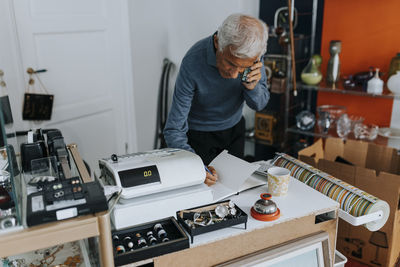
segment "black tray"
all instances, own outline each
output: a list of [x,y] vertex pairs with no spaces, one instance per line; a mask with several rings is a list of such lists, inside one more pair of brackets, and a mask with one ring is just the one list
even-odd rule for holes
[[[113,242],[114,258],[115,267],[155,257],[184,249],[189,248],[189,242],[188,237],[184,231],[177,222],[174,217],[170,217],[154,221],[115,231],[112,231]],[[137,244],[137,238],[135,237],[136,233],[140,233],[147,241],[146,233],[153,230],[154,225],[158,223],[161,224],[167,233],[169,241],[165,242],[161,242],[156,233],[153,233],[159,243],[152,245],[140,248]],[[134,246],[132,250],[129,249],[123,240],[127,236],[131,236]],[[116,248],[119,245],[124,245],[126,252],[118,254]],[[115,234],[119,236],[119,240],[114,239]]]
[[235,207],[238,213],[239,211],[241,215],[235,218],[230,218],[217,223],[206,226],[197,226],[196,228],[192,228],[184,222],[186,220],[181,217],[180,213],[184,211],[191,211],[200,209],[201,210],[209,210],[206,208],[211,208],[215,207],[219,204],[224,204],[229,202],[231,200],[227,200],[215,203],[209,205],[205,205],[179,211],[176,212],[176,216],[178,221],[183,227],[187,231],[191,238],[191,243],[193,243],[194,236],[205,233],[225,228],[244,223],[244,229],[247,229],[247,225],[248,215],[235,204]]

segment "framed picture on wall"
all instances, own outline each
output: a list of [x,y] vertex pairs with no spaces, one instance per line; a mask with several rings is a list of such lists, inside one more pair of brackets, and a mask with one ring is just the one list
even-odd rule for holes
[[297,266],[320,267],[324,267],[331,266],[331,260],[329,246],[329,236],[325,231],[317,234],[303,238],[284,243],[277,246],[256,252],[227,262],[216,266],[221,267],[265,267],[269,266],[278,267]]

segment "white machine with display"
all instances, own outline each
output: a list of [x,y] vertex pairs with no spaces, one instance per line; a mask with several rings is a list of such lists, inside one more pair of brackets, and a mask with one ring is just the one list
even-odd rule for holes
[[101,172],[101,176],[107,184],[116,185],[122,188],[121,196],[119,201],[115,206],[111,217],[116,229],[119,229],[138,224],[170,216],[174,216],[176,211],[206,204],[213,202],[213,195],[210,188],[203,183],[206,175],[203,163],[199,156],[191,152],[184,150],[167,148],[169,149],[163,149],[124,155],[122,156],[112,155],[111,158],[99,160],[99,164]]

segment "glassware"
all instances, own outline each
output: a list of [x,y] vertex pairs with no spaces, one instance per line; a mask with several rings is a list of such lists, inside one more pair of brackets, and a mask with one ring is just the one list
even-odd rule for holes
[[353,79],[356,85],[361,87],[362,89],[362,91],[367,92],[368,81],[374,77],[374,69],[376,69],[372,66],[370,66],[369,69],[369,71],[364,71],[355,73]]
[[364,117],[353,115],[348,115],[350,120],[351,120],[351,131],[353,131],[354,133],[355,125],[358,123],[363,123],[365,119]]
[[340,74],[340,65],[339,54],[341,51],[341,41],[337,40],[332,40],[330,43],[330,47],[329,51],[331,56],[328,62],[327,73],[326,78],[327,82],[331,84],[335,84],[339,80]]
[[320,112],[328,112],[333,120],[335,121],[342,115],[347,112],[347,108],[345,106],[335,105],[322,105],[317,107],[317,111],[318,115]]
[[390,91],[395,94],[400,94],[400,70],[394,75],[393,75],[388,79],[387,86]]
[[356,84],[353,78],[353,75],[347,75],[349,76],[344,76],[342,77],[343,83],[344,90],[345,89],[350,90],[355,89],[353,88],[357,85]]
[[305,84],[310,85],[317,85],[322,79],[322,74],[317,63],[315,58],[311,58],[306,66],[303,70],[301,74],[301,79]]
[[400,51],[396,56],[391,59],[389,70],[388,76],[389,78],[393,75],[396,74],[397,71],[400,71]]
[[305,110],[303,111],[301,111],[296,117],[296,126],[300,129],[304,131],[307,131],[313,128],[315,124],[316,118],[315,120],[315,115],[309,111]]
[[371,141],[375,139],[377,139],[376,138],[378,134],[379,128],[378,126],[373,124],[369,124],[357,123],[354,127],[354,134],[357,140],[358,139],[366,139]]
[[345,113],[346,113],[347,109],[345,106],[333,105],[322,105],[317,107],[318,123],[319,128],[322,133],[326,134],[329,130],[335,123],[338,118]]
[[330,128],[332,119],[329,112],[324,111],[319,113],[319,117],[317,121],[318,127],[320,132],[324,134],[327,134]]
[[348,116],[347,114],[343,114],[338,120],[336,124],[336,129],[338,136],[342,138],[346,138],[349,133],[350,133],[351,129],[351,121]]
[[383,86],[384,82],[379,77],[379,68],[377,68],[376,71],[375,76],[368,81],[367,84],[367,92],[373,94],[382,94],[383,90]]

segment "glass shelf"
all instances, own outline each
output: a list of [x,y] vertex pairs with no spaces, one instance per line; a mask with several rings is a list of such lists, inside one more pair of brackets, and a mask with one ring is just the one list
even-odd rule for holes
[[[309,131],[304,131],[299,129],[295,126],[286,129],[286,132],[289,133],[302,135],[319,138],[328,138],[333,137],[338,138],[338,136],[335,129],[330,129],[328,133],[326,134],[321,133],[315,128]],[[372,141],[366,140],[360,140],[361,141],[370,142],[381,145],[387,146],[388,144],[388,138],[378,135],[376,139]],[[355,138],[353,133],[351,132],[347,137],[347,139],[355,140],[359,140],[357,139]]]
[[354,95],[370,97],[386,98],[391,99],[400,99],[400,95],[395,95],[392,93],[385,87],[383,93],[381,94],[372,94],[362,91],[361,88],[357,88],[357,87],[352,90],[346,89],[343,88],[342,85],[337,85],[337,87],[332,86],[327,84],[324,80],[318,85],[315,86],[311,85],[307,85],[299,81],[298,81],[297,85],[297,89],[302,90],[310,90],[326,92],[342,94]]
[[337,134],[336,136],[332,134],[328,133],[328,134],[319,133],[313,130],[307,131],[305,131],[301,130],[294,126],[295,127],[291,127],[286,130],[289,133],[299,134],[307,136],[315,137],[326,138],[333,137],[337,137]]

